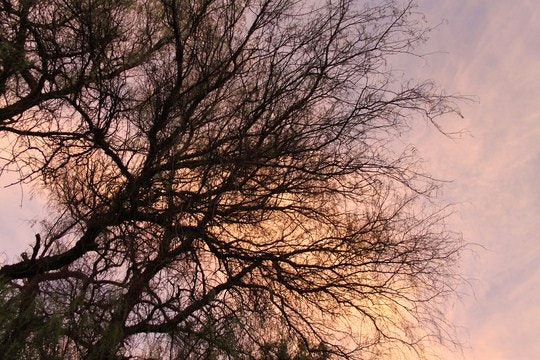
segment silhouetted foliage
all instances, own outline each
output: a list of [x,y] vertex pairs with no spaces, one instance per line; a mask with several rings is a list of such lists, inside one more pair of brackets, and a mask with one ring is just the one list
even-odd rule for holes
[[20,261],[2,266],[2,317],[0,351],[15,358],[147,359],[247,359],[251,358],[306,359],[391,357],[393,349],[421,356],[424,342],[442,336],[446,327],[436,305],[451,291],[461,242],[444,228],[444,211],[433,209],[428,201],[436,184],[419,170],[413,153],[393,153],[388,143],[415,119],[432,120],[455,110],[452,101],[428,82],[397,81],[387,63],[392,55],[410,53],[426,32],[411,3],[334,1],[242,0],[4,0],[0,1],[0,125],[4,171],[17,170],[19,181],[40,189],[51,205],[41,231]]

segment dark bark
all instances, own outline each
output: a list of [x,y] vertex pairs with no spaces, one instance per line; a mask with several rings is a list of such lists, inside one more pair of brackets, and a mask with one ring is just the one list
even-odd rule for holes
[[[383,350],[398,347],[422,355],[422,340],[447,329],[436,302],[451,293],[461,242],[444,228],[445,211],[427,207],[437,183],[419,170],[413,153],[394,154],[388,142],[418,117],[430,121],[455,110],[452,97],[444,96],[430,82],[397,82],[386,62],[392,55],[409,53],[425,36],[416,19],[411,2],[384,1],[371,7],[344,1],[315,4],[282,1],[70,0],[37,2],[4,0],[0,4],[0,91],[0,132],[12,141],[2,169],[20,171],[20,181],[40,189],[49,201],[50,211],[31,250],[20,261],[0,267],[7,301],[21,296],[24,282],[32,281],[36,288],[32,316],[58,326],[54,344],[48,347],[39,342],[37,325],[30,322],[21,341],[20,358],[45,357],[57,352],[65,358],[112,359],[140,356],[185,359],[229,357],[243,359],[296,353],[316,358],[321,352],[345,359],[377,357]],[[293,347],[276,349],[287,340]]]

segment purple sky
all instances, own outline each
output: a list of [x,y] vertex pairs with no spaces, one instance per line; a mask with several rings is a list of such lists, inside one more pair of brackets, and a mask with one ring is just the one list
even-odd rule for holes
[[[464,255],[463,271],[470,284],[460,289],[461,299],[455,303],[449,316],[458,327],[457,331],[464,344],[463,358],[473,360],[536,359],[540,351],[540,238],[540,48],[540,2],[533,0],[419,0],[419,11],[425,13],[429,24],[442,23],[432,34],[429,42],[421,51],[434,54],[407,63],[407,72],[432,79],[450,92],[473,96],[475,101],[461,105],[464,119],[450,118],[442,125],[449,130],[465,130],[461,135],[452,139],[443,136],[427,125],[419,124],[410,138],[426,161],[426,168],[436,177],[453,181],[444,187],[443,198],[456,204],[455,214],[451,219],[451,227],[462,232],[466,241],[483,245]],[[23,245],[32,241],[35,232],[28,221],[29,214],[37,212],[41,206],[38,201],[30,201],[31,193],[14,188],[0,191],[2,238],[0,260],[6,261],[20,252]],[[0,180],[0,185],[6,184],[8,180],[4,175]]]
[[480,244],[486,248],[476,247],[474,253],[465,254],[463,269],[470,285],[462,289],[463,297],[454,306],[453,317],[465,346],[463,358],[472,360],[537,359],[540,353],[540,257],[540,33],[540,2],[523,0],[419,0],[419,9],[431,24],[443,22],[433,33],[423,51],[436,53],[416,62],[416,71],[435,80],[450,92],[473,96],[475,101],[461,105],[464,119],[448,119],[443,125],[451,130],[462,129],[466,131],[459,138],[448,139],[427,127],[418,127],[413,136],[413,142],[427,162],[426,167],[434,176],[453,181],[445,186],[443,197],[457,204],[451,226],[462,231],[466,241]]

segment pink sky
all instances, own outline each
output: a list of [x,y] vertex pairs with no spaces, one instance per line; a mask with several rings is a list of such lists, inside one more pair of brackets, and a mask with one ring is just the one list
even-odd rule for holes
[[475,101],[461,106],[465,119],[448,119],[447,128],[466,130],[459,138],[448,139],[427,127],[418,126],[413,137],[420,154],[427,160],[427,169],[437,177],[453,181],[445,186],[443,197],[457,204],[451,226],[462,231],[466,241],[484,246],[473,248],[476,252],[464,255],[463,269],[471,284],[462,288],[463,298],[454,305],[453,317],[465,346],[463,358],[472,360],[537,359],[540,355],[540,218],[540,23],[540,2],[523,0],[419,0],[419,10],[425,13],[429,24],[444,22],[433,32],[424,52],[438,52],[418,61],[416,71],[435,80],[450,92],[473,96]]
[[[452,139],[443,136],[427,125],[417,125],[410,140],[426,160],[426,168],[436,177],[453,181],[445,186],[442,198],[457,204],[450,226],[462,232],[466,241],[480,244],[485,248],[473,247],[474,252],[465,253],[463,271],[470,284],[461,289],[461,300],[456,302],[450,315],[464,344],[463,358],[472,360],[537,359],[540,354],[540,251],[540,78],[540,2],[533,0],[418,0],[420,10],[431,24],[443,23],[432,33],[430,42],[421,50],[434,54],[410,62],[406,70],[423,77],[432,78],[450,92],[473,96],[476,101],[462,104],[463,119],[449,118],[443,125],[450,130],[465,129],[460,137]],[[8,260],[20,252],[25,243],[32,242],[34,232],[28,221],[29,213],[34,213],[41,207],[37,201],[29,201],[32,195],[15,187],[0,193],[3,214],[0,218],[3,256],[0,260]],[[8,181],[3,176],[0,186]]]

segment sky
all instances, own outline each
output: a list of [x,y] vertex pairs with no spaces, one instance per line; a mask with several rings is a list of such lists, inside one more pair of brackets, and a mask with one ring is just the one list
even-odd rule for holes
[[424,13],[429,24],[440,24],[431,34],[429,42],[420,49],[426,56],[409,65],[412,71],[432,79],[449,93],[469,96],[473,101],[460,103],[463,118],[447,118],[440,124],[449,131],[461,130],[461,134],[447,138],[428,125],[415,127],[411,140],[425,160],[425,168],[437,178],[452,181],[444,185],[442,198],[455,204],[453,217],[449,221],[452,228],[462,232],[465,241],[474,244],[464,255],[462,269],[467,282],[460,290],[461,299],[454,304],[451,316],[463,345],[463,358],[472,360],[537,359],[540,353],[540,240],[540,41],[540,2],[523,0],[420,0],[418,10]]
[[[450,93],[469,96],[471,100],[460,104],[463,118],[449,117],[440,124],[449,131],[462,131],[457,136],[445,137],[428,124],[419,124],[406,140],[413,144],[424,159],[426,169],[437,178],[448,180],[443,189],[442,199],[454,204],[454,214],[449,220],[449,227],[462,233],[465,241],[472,244],[463,256],[462,271],[467,282],[459,289],[460,299],[454,303],[448,315],[456,327],[458,336],[463,344],[462,354],[454,357],[470,360],[536,359],[540,353],[540,207],[540,17],[540,2],[533,0],[418,0],[418,11],[423,12],[431,25],[440,24],[431,34],[429,42],[418,50],[426,56],[407,62],[405,71],[410,74],[432,79]],[[28,214],[38,212],[42,204],[32,198],[32,193],[13,187],[8,191],[0,191],[0,202],[4,210],[0,217],[0,227],[3,233],[0,261],[8,261],[21,251],[22,244],[31,242],[37,226],[32,224]],[[1,176],[0,186],[9,182],[9,177]]]

